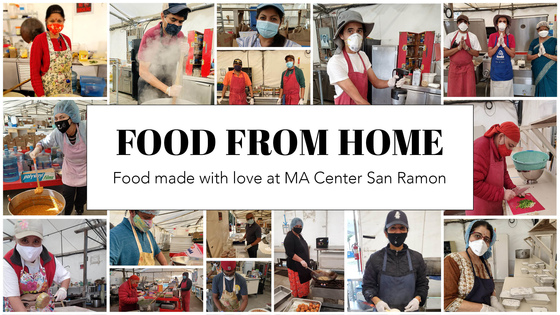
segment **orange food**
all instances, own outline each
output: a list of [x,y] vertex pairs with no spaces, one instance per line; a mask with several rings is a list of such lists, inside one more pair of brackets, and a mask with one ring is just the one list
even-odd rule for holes
[[27,199],[13,209],[12,213],[15,215],[57,215],[63,208],[62,203],[54,197],[48,196],[35,196],[37,197]]

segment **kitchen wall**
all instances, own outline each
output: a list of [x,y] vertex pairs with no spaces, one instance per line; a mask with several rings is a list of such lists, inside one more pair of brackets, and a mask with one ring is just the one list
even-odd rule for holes
[[[107,264],[107,250],[100,250],[94,252],[88,253],[87,272],[87,280],[93,283],[96,279],[100,279],[103,277],[107,278],[106,268]],[[79,268],[82,263],[83,265],[83,253],[70,256],[62,257],[57,257],[66,270],[70,271],[71,277],[71,283],[83,281],[83,269]],[[99,244],[90,241],[89,246],[97,247]]]

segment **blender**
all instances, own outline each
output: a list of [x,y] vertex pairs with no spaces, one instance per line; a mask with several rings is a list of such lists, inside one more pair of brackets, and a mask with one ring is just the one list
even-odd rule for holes
[[[407,94],[407,90],[402,88],[397,88],[395,84],[395,87],[392,88],[391,93],[391,104],[394,105],[404,105],[405,103],[406,98]],[[403,76],[409,75],[409,70],[398,68],[393,70],[392,75],[394,77],[395,73],[399,76],[398,77],[397,81],[401,80],[405,77]]]

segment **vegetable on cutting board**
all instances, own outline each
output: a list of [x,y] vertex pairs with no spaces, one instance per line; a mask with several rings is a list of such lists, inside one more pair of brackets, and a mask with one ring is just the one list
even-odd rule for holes
[[523,199],[519,201],[518,204],[516,208],[525,209],[527,209],[533,207],[535,204],[535,202],[531,200],[527,199]]

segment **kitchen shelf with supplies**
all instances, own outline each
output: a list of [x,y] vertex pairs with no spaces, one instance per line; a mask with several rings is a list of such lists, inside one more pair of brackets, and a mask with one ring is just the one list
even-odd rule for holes
[[423,74],[432,72],[432,62],[435,56],[434,52],[435,38],[435,31],[427,31],[422,33],[404,32],[399,33],[398,60],[397,64],[399,68],[406,69],[412,72],[414,69],[419,68]]

